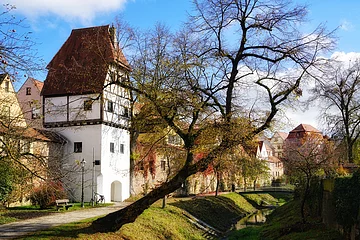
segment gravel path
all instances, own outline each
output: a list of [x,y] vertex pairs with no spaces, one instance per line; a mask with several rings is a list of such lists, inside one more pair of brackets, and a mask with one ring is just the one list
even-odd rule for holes
[[50,215],[11,223],[2,225],[0,225],[0,239],[11,239],[20,237],[32,232],[46,229],[51,227],[82,220],[90,218],[107,214],[115,211],[125,207],[131,203],[119,202],[111,206],[84,210],[64,212],[64,211]]

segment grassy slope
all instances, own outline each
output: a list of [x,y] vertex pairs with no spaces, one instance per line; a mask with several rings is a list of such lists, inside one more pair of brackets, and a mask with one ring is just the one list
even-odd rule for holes
[[249,228],[235,232],[228,238],[231,240],[239,239],[246,240],[283,240],[301,240],[305,239],[320,240],[339,240],[344,239],[335,230],[327,229],[321,224],[313,221],[315,220],[309,219],[310,224],[302,224],[301,222],[299,208],[299,202],[294,200],[278,208],[269,216],[268,221],[264,226],[251,229]]
[[[225,231],[231,228],[235,220],[244,215],[256,209],[241,195],[234,193],[230,193],[218,197],[210,196],[184,200],[180,200],[174,199],[172,203],[169,203],[165,209],[161,209],[161,201],[155,204],[144,212],[135,222],[124,226],[118,232],[112,233],[94,233],[90,226],[93,219],[85,221],[64,225],[41,232],[24,239],[69,239],[73,238],[88,239],[122,239],[131,240],[180,239],[207,239],[203,232],[190,223],[183,213],[184,210],[191,213],[195,216],[206,222],[217,229]],[[262,194],[251,197],[256,201],[265,201],[273,198],[266,194]]]
[[253,206],[246,201],[241,195],[234,193],[228,193],[230,194],[222,195],[217,197],[211,196],[197,198],[187,201],[179,201],[171,204],[182,209],[183,209],[191,214],[196,217],[219,230],[224,232],[228,230],[232,227],[233,223],[236,223],[239,218],[243,217],[247,214],[256,210]]
[[222,195],[218,197],[210,196],[192,199],[180,200],[174,199],[173,202],[168,204],[165,209],[161,209],[161,201],[155,204],[148,209],[133,223],[125,225],[117,233],[94,233],[90,227],[91,223],[94,219],[65,225],[40,232],[25,239],[66,239],[70,238],[91,239],[126,239],[130,240],[134,239],[138,240],[167,239],[207,239],[203,232],[190,223],[183,213],[185,208],[187,212],[191,212],[202,220],[212,222],[213,227],[226,230],[232,226],[232,219],[236,219],[245,214],[256,209],[238,194],[230,193],[231,194]]

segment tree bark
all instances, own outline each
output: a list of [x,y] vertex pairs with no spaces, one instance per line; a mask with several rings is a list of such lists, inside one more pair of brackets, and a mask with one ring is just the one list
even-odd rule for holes
[[216,185],[216,189],[215,196],[218,196],[219,187],[220,183],[220,173],[218,172],[216,172],[216,178],[217,180]]
[[163,198],[162,205],[163,210],[166,206],[166,196],[164,196]]
[[304,195],[301,202],[301,214],[302,222],[305,223],[306,223],[305,208],[305,204],[309,193],[310,185],[310,178],[307,178],[306,180],[306,184],[305,188]]

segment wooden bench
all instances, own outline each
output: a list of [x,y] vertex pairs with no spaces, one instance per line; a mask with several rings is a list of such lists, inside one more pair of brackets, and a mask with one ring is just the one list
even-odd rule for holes
[[65,209],[67,210],[74,205],[70,204],[69,203],[69,199],[60,199],[55,201],[56,203],[56,207],[58,211],[61,209]]

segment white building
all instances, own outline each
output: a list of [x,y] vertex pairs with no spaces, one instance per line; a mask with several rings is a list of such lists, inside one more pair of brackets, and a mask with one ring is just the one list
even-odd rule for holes
[[257,147],[256,156],[259,159],[265,161],[269,169],[269,177],[268,179],[264,179],[266,184],[266,182],[271,182],[271,180],[279,179],[280,178],[284,175],[284,171],[283,164],[280,160],[280,159],[274,156],[273,155],[274,149],[273,149],[268,141],[259,141],[259,143]]
[[[66,176],[64,180],[74,200],[81,201],[82,169],[80,165],[81,160],[87,161],[84,168],[84,202],[90,201],[92,194],[92,190],[105,196],[105,202],[122,201],[129,197],[130,191],[130,153],[129,144],[130,140],[128,128],[130,103],[128,92],[117,84],[121,81],[128,81],[129,65],[117,43],[114,28],[107,25],[82,29],[75,29],[48,65],[49,71],[42,90],[44,119],[43,126],[59,133],[68,139],[63,170]],[[95,165],[95,160],[100,160],[100,165]]]

